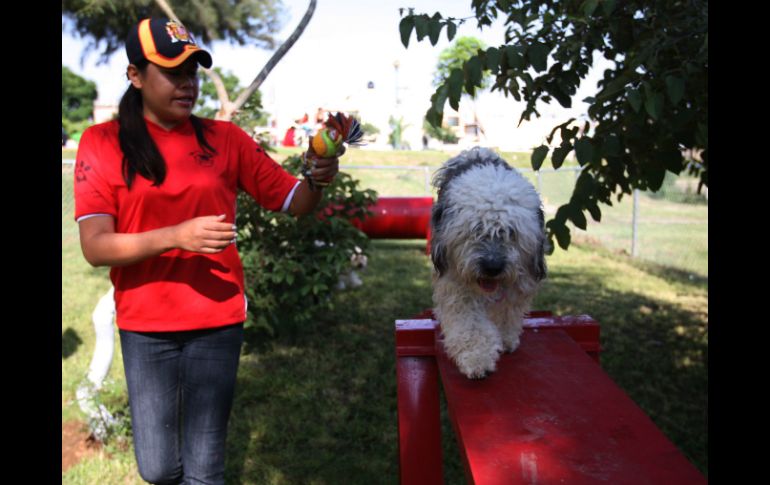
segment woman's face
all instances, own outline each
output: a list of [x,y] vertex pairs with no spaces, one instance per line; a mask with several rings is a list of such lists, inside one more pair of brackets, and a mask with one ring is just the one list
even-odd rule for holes
[[198,96],[198,79],[197,75],[198,65],[196,59],[190,58],[177,68],[165,68],[149,63],[143,73],[131,64],[128,69],[128,75],[134,87],[141,90],[144,109],[144,116],[153,122],[165,128],[170,129],[187,120],[191,115]]

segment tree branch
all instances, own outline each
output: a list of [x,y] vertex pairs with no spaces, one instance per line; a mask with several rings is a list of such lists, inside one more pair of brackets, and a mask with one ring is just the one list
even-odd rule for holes
[[183,25],[183,22],[176,16],[171,7],[165,0],[155,0],[155,2],[171,20],[172,20]]
[[232,104],[234,111],[240,108],[259,87],[270,72],[297,40],[303,32],[310,20],[316,7],[317,0],[311,0],[307,10],[301,21],[289,38],[283,43],[266,64],[258,75],[246,90],[244,90]]

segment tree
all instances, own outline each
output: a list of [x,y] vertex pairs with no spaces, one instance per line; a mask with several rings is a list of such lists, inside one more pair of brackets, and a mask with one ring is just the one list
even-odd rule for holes
[[[236,2],[226,0],[186,1],[171,1],[175,16],[183,20],[185,27],[194,34],[198,42],[209,44],[215,40],[227,40],[234,44],[243,45],[250,44],[265,48],[273,49],[277,45],[274,36],[279,30],[280,3],[275,0],[247,0]],[[99,51],[99,62],[106,62],[113,53],[122,50],[130,28],[141,18],[164,16],[171,17],[164,8],[163,3],[149,0],[62,0],[62,15],[74,22],[74,32],[89,40],[84,56],[92,52]]]
[[[278,31],[279,0],[251,0],[235,2],[224,0],[176,1],[173,6],[165,0],[109,0],[98,2],[79,0],[62,0],[62,15],[75,21],[75,31],[84,37],[91,39],[83,55],[96,50],[104,41],[105,45],[101,52],[100,60],[105,63],[110,55],[122,47],[129,29],[138,19],[153,16],[165,16],[180,22],[204,44],[210,44],[213,40],[224,39],[240,45],[251,43],[260,47],[273,48],[276,43],[272,35]],[[216,119],[229,120],[250,99],[270,72],[302,34],[313,15],[318,0],[310,0],[309,6],[300,22],[291,35],[277,50],[252,82],[233,102],[230,97],[221,78],[212,70],[202,69],[213,81],[221,108],[216,114]]]
[[62,65],[62,124],[67,133],[71,134],[76,131],[80,131],[85,128],[92,116],[93,110],[93,104],[98,95],[95,83],[79,76],[66,67]]
[[[619,200],[634,189],[658,191],[667,171],[678,175],[685,171],[699,178],[699,190],[708,184],[708,18],[707,0],[604,0],[554,1],[550,0],[473,0],[472,5],[479,30],[489,25],[499,16],[506,20],[505,44],[479,50],[459,68],[452,69],[448,78],[435,90],[426,117],[433,126],[440,126],[446,100],[456,109],[463,90],[471,94],[482,82],[484,69],[489,69],[496,78],[492,88],[527,103],[519,122],[538,116],[537,103],[555,100],[568,109],[580,83],[586,76],[597,52],[616,65],[606,70],[595,95],[585,99],[589,120],[579,127],[572,118],[558,125],[532,153],[532,167],[538,171],[550,151],[553,168],[559,168],[568,154],[574,150],[578,162],[583,168],[569,202],[559,207],[554,218],[546,223],[549,240],[566,250],[571,239],[567,221],[582,229],[587,229],[586,210],[596,222],[602,220],[598,203],[612,205],[613,195]],[[426,37],[435,45],[444,26],[451,41],[458,25],[469,19],[445,18],[438,12],[431,16],[415,13],[411,8],[399,25],[402,42],[407,47],[412,30],[416,31],[418,41]],[[686,151],[700,154],[687,161],[682,154]],[[557,130],[561,141],[555,148],[551,145]]]

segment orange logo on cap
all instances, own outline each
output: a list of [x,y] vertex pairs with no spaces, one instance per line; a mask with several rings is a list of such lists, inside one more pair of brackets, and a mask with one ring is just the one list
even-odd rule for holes
[[184,26],[172,21],[168,21],[166,25],[166,30],[169,36],[172,43],[180,42],[194,43],[190,35],[187,31]]

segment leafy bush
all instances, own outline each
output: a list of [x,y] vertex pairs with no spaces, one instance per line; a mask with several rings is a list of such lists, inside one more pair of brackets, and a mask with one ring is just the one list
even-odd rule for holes
[[[314,213],[296,218],[290,214],[267,211],[256,204],[250,196],[241,193],[238,198],[238,245],[244,267],[246,292],[248,300],[247,336],[256,333],[275,337],[282,334],[292,339],[298,329],[312,322],[314,317],[334,306],[332,295],[340,274],[351,268],[350,258],[356,245],[365,251],[368,246],[368,238],[351,223],[351,219],[364,219],[369,213],[366,208],[377,200],[374,190],[360,190],[358,181],[341,171],[331,185],[325,188],[319,207],[323,208],[321,217]],[[292,156],[283,162],[284,169],[295,175],[299,174],[301,163],[300,156]]]

